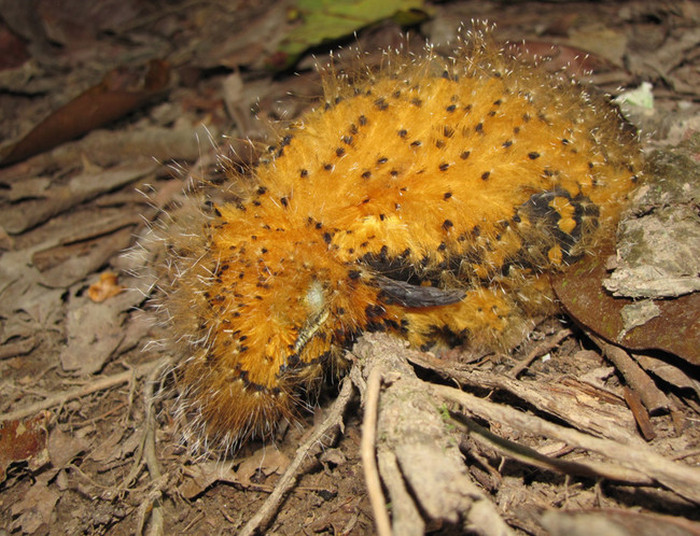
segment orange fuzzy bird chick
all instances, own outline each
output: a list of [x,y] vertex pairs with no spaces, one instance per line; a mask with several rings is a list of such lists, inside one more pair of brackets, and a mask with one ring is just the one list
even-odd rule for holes
[[554,309],[547,276],[594,249],[601,238],[612,234],[614,222],[640,173],[641,155],[636,136],[603,96],[495,50],[481,32],[466,33],[450,60],[436,55],[428,45],[421,56],[386,51],[382,68],[349,78],[331,71],[324,72],[325,102],[286,129],[270,152],[251,172],[255,185],[247,198],[178,224],[179,232],[172,232],[164,304],[187,354],[178,371],[182,417],[188,420],[189,440],[194,446],[215,445],[231,449],[250,437],[269,437],[282,419],[292,419],[327,371],[344,369],[343,349],[364,330],[387,330],[404,337],[417,346],[468,341],[481,347],[508,345],[521,339],[529,327],[528,318]]

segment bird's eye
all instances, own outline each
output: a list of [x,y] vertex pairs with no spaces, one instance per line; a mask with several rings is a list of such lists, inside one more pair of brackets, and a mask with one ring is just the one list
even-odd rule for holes
[[322,284],[318,279],[314,279],[309,286],[304,297],[304,303],[312,313],[317,313],[326,307],[326,298]]

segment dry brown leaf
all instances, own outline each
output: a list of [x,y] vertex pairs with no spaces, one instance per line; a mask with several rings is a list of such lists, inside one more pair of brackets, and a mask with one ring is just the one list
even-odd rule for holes
[[102,302],[109,298],[121,293],[126,288],[118,284],[118,275],[113,272],[103,272],[98,282],[92,284],[88,289],[88,297],[94,302]]
[[47,448],[48,433],[46,427],[51,415],[49,412],[42,412],[35,416],[24,420],[16,420],[0,423],[0,482],[5,480],[7,467],[12,463],[27,462],[30,470],[36,470],[49,461],[49,454]]
[[48,487],[46,479],[38,479],[20,501],[12,505],[11,509],[13,516],[18,516],[14,523],[14,528],[21,528],[24,534],[32,534],[38,530],[44,525],[49,525],[52,520],[52,514],[55,506],[60,496],[60,493]]
[[642,325],[626,330],[621,312],[624,307],[634,303],[633,299],[615,298],[609,295],[602,287],[602,281],[607,274],[605,263],[605,254],[580,261],[565,274],[555,279],[554,286],[557,296],[570,316],[580,323],[606,339],[634,350],[658,349],[672,353],[695,365],[700,364],[700,293],[694,293],[671,300],[657,301],[661,313]]
[[237,477],[241,484],[248,487],[252,484],[251,479],[258,471],[262,472],[265,476],[275,473],[282,474],[289,465],[290,461],[288,457],[282,453],[275,447],[271,445],[257,450],[243,461],[236,472]]
[[224,463],[217,461],[205,461],[185,468],[186,479],[178,488],[179,493],[184,497],[190,501],[202,493],[209,487],[215,483],[221,481],[233,483],[239,482],[230,462]]
[[64,433],[56,426],[51,432],[49,436],[48,445],[49,456],[54,469],[60,469],[70,462],[80,453],[85,451],[88,446],[88,442],[83,438],[74,434]]
[[144,74],[141,68],[121,68],[110,71],[98,85],[91,88],[51,114],[14,145],[5,148],[0,156],[0,165],[9,165],[48,150],[66,141],[71,140],[119,118],[142,106],[163,91],[167,85],[170,77],[170,67],[166,62],[159,60],[151,60]]

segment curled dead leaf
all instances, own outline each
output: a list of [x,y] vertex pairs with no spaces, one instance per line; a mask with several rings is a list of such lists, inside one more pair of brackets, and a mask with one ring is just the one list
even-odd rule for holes
[[94,302],[99,303],[121,293],[124,289],[124,287],[118,284],[118,275],[112,272],[103,272],[100,276],[99,281],[89,286],[88,293],[89,298]]

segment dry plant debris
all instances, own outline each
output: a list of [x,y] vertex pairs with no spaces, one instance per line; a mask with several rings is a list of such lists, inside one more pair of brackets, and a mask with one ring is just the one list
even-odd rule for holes
[[[165,336],[143,305],[152,289],[129,273],[154,260],[121,256],[181,195],[193,178],[206,177],[217,185],[216,152],[238,162],[253,159],[264,127],[254,121],[250,108],[265,119],[294,119],[319,93],[310,55],[298,49],[297,76],[265,71],[279,56],[283,40],[310,19],[292,2],[104,0],[0,2],[0,126],[4,164],[0,169],[0,393],[0,532],[7,534],[157,534],[162,533],[375,534],[375,519],[398,533],[631,534],[698,534],[699,390],[697,367],[698,292],[636,304],[636,298],[613,298],[601,286],[614,264],[604,259],[576,281],[559,292],[575,324],[563,318],[545,320],[511,355],[469,356],[456,349],[441,356],[408,350],[398,341],[377,336],[361,339],[353,351],[355,367],[335,403],[324,400],[317,412],[318,428],[290,426],[272,445],[248,445],[234,459],[221,462],[192,458],[182,446],[170,416],[168,356],[156,342]],[[584,76],[610,92],[651,82],[654,104],[631,111],[649,149],[664,149],[651,160],[679,189],[653,189],[646,213],[687,224],[697,218],[697,200],[682,188],[697,188],[697,146],[691,134],[700,130],[700,71],[698,57],[700,15],[696,2],[631,2],[396,2],[419,7],[423,22],[409,30],[416,45],[428,38],[439,46],[455,36],[456,22],[487,18],[498,25],[498,38],[533,43],[531,51],[572,61],[580,49],[594,53],[573,64],[595,71]],[[108,114],[59,132],[44,129],[78,104],[87,107],[124,88],[127,94]],[[397,45],[402,28],[394,21],[364,19],[355,40],[366,52]],[[118,274],[118,283],[128,289],[99,303],[92,300],[90,288],[105,271]],[[10,165],[9,153],[24,141],[37,155]],[[692,254],[686,253],[680,271],[685,287],[693,288]],[[42,153],[42,146],[79,134],[78,126],[87,134]],[[161,77],[149,86],[144,76],[150,59]],[[691,251],[690,227],[675,239]],[[376,498],[369,502],[364,472]],[[673,205],[683,215],[668,215]]]

